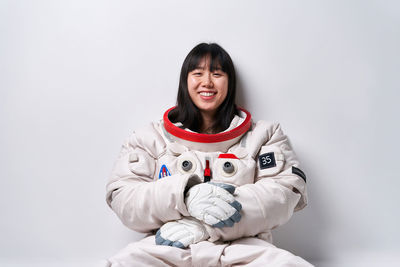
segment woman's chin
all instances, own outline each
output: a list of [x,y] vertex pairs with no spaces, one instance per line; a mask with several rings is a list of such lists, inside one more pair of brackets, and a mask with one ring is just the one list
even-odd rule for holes
[[215,105],[202,105],[198,106],[199,110],[203,113],[210,114],[214,114],[216,112],[217,108],[217,106]]

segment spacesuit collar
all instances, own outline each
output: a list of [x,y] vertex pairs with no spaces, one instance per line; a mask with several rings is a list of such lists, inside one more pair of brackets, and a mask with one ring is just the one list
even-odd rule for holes
[[215,134],[203,134],[183,129],[177,126],[170,121],[168,117],[170,111],[171,111],[176,107],[173,107],[164,112],[163,123],[164,128],[170,137],[175,141],[184,145],[191,149],[208,152],[215,151],[226,151],[242,137],[249,129],[251,125],[251,114],[246,110],[242,108],[238,108],[240,117],[244,118],[244,121],[232,129],[222,132]]

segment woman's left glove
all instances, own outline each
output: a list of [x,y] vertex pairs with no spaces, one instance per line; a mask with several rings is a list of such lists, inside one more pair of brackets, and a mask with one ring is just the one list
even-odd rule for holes
[[168,222],[161,227],[157,232],[155,237],[155,241],[157,245],[163,245],[176,247],[181,248],[187,248],[190,244],[194,244],[208,239],[209,235],[206,230],[202,223],[195,219],[190,217],[187,217],[182,219],[175,221]]

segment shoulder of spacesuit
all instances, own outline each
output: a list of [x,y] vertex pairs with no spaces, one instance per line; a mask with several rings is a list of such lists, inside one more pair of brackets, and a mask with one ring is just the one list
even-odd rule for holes
[[280,123],[276,122],[261,120],[260,120],[256,122],[253,122],[252,127],[250,132],[251,134],[251,138],[259,140],[264,143],[268,141],[274,134],[281,130],[281,128]]
[[154,122],[144,127],[134,131],[129,138],[129,145],[133,147],[138,147],[147,152],[154,158],[158,158],[166,149],[166,143],[162,136],[160,122]]
[[275,122],[260,120],[252,123],[252,127],[247,133],[245,137],[245,145],[250,154],[254,157],[258,152],[262,146],[269,142],[275,135],[281,133],[281,127],[279,123]]

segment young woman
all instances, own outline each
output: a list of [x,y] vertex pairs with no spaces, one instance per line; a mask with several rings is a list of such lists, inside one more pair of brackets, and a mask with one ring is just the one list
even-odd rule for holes
[[202,43],[193,48],[184,61],[181,71],[177,102],[177,106],[166,111],[162,120],[132,134],[124,144],[107,187],[107,202],[128,228],[150,234],[141,241],[132,243],[109,260],[109,266],[261,266],[312,266],[304,260],[272,245],[271,229],[287,222],[294,212],[305,207],[307,202],[306,178],[290,145],[279,124],[262,121],[253,124],[249,111],[235,106],[236,80],[234,66],[230,57],[219,45]]

